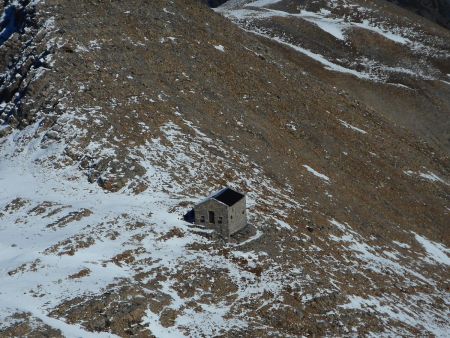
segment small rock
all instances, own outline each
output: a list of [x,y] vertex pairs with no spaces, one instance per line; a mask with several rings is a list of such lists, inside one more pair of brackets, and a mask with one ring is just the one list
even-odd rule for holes
[[11,126],[6,126],[8,127],[5,127],[1,129],[0,130],[0,137],[3,137],[9,134],[12,130]]
[[53,130],[49,130],[46,134],[46,137],[50,139],[55,139],[55,140],[59,139],[59,133]]

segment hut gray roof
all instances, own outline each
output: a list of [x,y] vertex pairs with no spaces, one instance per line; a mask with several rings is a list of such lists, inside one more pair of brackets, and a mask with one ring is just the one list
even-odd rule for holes
[[238,192],[232,189],[227,187],[209,197],[223,203],[227,205],[227,206],[231,206],[233,205],[242,199],[245,195]]
[[245,195],[234,190],[228,187],[226,187],[214,193],[213,193],[206,198],[199,202],[198,205],[202,204],[212,199],[213,199],[228,206],[232,206],[244,197],[245,197]]

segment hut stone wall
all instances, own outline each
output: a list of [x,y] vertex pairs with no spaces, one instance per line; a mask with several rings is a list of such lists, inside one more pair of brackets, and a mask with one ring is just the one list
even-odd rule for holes
[[224,238],[228,239],[233,234],[245,227],[247,223],[246,210],[246,199],[245,196],[234,204],[229,206],[212,198],[204,201],[198,204],[194,207],[195,217],[195,223],[199,225],[204,226],[207,228],[213,229]]
[[[210,199],[199,204],[195,206],[195,223],[215,230],[224,238],[228,238],[230,234],[228,230],[228,219],[229,221],[228,212],[228,206],[213,199]],[[211,216],[211,212],[213,213]]]

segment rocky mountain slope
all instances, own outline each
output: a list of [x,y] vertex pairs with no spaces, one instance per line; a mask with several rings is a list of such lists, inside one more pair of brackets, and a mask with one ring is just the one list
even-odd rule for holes
[[[31,1],[5,1],[1,9],[0,149],[0,336],[178,336],[283,336],[446,335],[449,329],[449,203],[448,114],[450,103],[449,31],[386,1],[342,1],[229,1],[213,11],[201,2],[169,1]],[[211,231],[185,223],[182,216],[195,202],[227,184],[248,193],[249,228],[226,244]]]
[[424,1],[414,0],[413,1],[407,0],[392,0],[394,3],[418,14],[447,28],[450,28],[450,1],[446,0]]

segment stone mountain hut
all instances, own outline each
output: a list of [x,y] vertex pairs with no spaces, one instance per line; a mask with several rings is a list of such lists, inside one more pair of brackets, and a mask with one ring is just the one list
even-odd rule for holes
[[216,230],[218,234],[227,239],[233,234],[244,228],[247,224],[246,209],[246,196],[243,194],[227,187],[213,194],[198,204],[194,206],[195,220],[195,224]]

